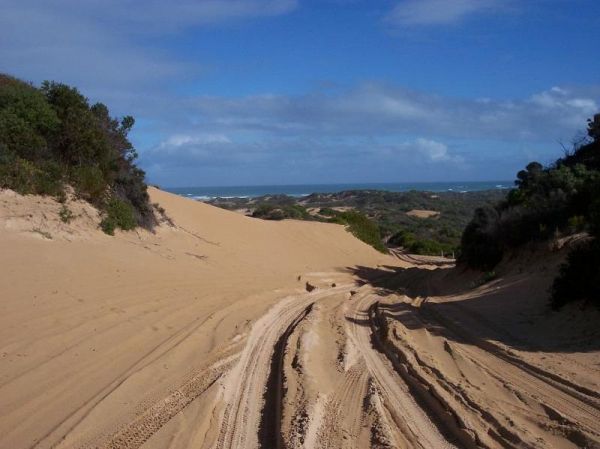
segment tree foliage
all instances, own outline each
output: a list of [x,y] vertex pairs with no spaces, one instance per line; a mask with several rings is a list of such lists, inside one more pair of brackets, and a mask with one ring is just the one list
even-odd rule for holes
[[[147,190],[144,172],[135,165],[137,154],[127,136],[136,121],[129,115],[119,120],[110,116],[108,108],[102,103],[91,104],[76,88],[60,83],[46,81],[38,88],[12,77],[0,74],[0,188],[10,188],[24,194],[37,194],[63,196],[66,183],[72,185],[78,195],[101,209],[109,216],[115,202],[126,204],[131,211],[135,224],[151,228],[154,224],[154,217]],[[116,226],[124,229],[130,226],[131,221],[113,220]]]
[[600,303],[598,287],[600,283],[600,209],[600,113],[587,123],[589,139],[569,154],[547,167],[535,162],[528,164],[526,168],[517,174],[516,188],[509,193],[506,200],[487,210],[478,210],[462,235],[462,252],[460,261],[474,268],[491,269],[501,260],[505,251],[510,248],[517,248],[529,242],[547,240],[556,236],[585,231],[589,233],[591,238],[573,250],[569,255],[552,287],[552,306],[559,307],[572,300],[585,299]]

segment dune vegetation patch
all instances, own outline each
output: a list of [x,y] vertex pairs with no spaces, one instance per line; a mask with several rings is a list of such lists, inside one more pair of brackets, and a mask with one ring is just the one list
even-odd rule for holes
[[506,199],[494,205],[477,209],[472,220],[466,227],[462,237],[460,261],[470,267],[489,271],[495,267],[509,250],[523,247],[528,244],[538,242],[547,242],[575,234],[586,234],[590,237],[582,239],[571,251],[551,289],[551,303],[556,309],[571,301],[583,300],[600,306],[600,296],[598,288],[600,284],[600,246],[598,242],[600,235],[600,113],[588,122],[588,137],[563,157],[546,167],[537,162],[532,162],[517,174],[516,188],[510,191]]
[[[45,81],[39,88],[7,75],[0,74],[0,188],[8,188],[22,194],[32,194],[52,196],[64,203],[67,197],[66,188],[71,185],[76,196],[96,206],[104,215],[102,229],[111,234],[115,228],[130,229],[136,226],[151,228],[156,224],[153,208],[150,204],[144,172],[136,166],[137,152],[127,137],[135,122],[134,117],[126,116],[119,119],[111,117],[108,108],[102,103],[91,104],[76,88],[60,83]],[[66,224],[71,218],[65,207],[59,216]]]

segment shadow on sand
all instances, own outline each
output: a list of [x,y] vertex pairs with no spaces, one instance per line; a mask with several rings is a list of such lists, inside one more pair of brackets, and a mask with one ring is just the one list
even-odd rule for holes
[[482,274],[457,268],[437,269],[430,270],[417,267],[403,268],[395,266],[382,266],[377,269],[359,266],[348,269],[361,281],[376,288],[379,295],[385,297],[391,294],[406,295],[405,301],[381,302],[378,309],[384,317],[398,321],[409,329],[424,328],[449,340],[488,347],[490,342],[497,342],[523,351],[564,352],[586,352],[600,349],[600,330],[597,325],[600,320],[600,312],[592,308],[583,309],[574,305],[557,312],[548,307],[548,290],[555,272],[552,268],[545,270],[509,273],[485,284],[481,283]]

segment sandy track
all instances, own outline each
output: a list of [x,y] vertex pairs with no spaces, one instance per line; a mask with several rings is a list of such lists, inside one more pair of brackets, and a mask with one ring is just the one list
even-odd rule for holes
[[[226,448],[281,447],[281,437],[277,425],[281,413],[276,410],[265,410],[265,392],[269,386],[269,394],[275,395],[275,400],[269,401],[269,406],[279,405],[281,385],[278,375],[281,369],[281,362],[272,363],[273,358],[280,360],[281,355],[274,352],[283,348],[279,338],[290,334],[300,320],[306,316],[314,302],[327,296],[349,290],[350,286],[333,288],[325,292],[315,292],[289,297],[283,300],[257,321],[253,327],[239,361],[225,379],[223,387],[223,400],[226,404],[219,437],[216,448]],[[270,368],[278,371],[271,377],[278,380],[271,385],[267,385],[270,372]],[[261,423],[261,418],[266,421]],[[256,431],[262,427],[262,431]]]
[[385,407],[394,421],[403,438],[411,442],[413,447],[432,448],[445,448],[456,447],[447,441],[421,407],[417,404],[408,384],[398,374],[385,356],[374,348],[370,323],[370,308],[377,301],[377,296],[369,292],[350,302],[348,307],[349,333],[365,362],[367,368],[381,391]]
[[532,366],[505,353],[490,343],[481,341],[471,336],[464,329],[459,329],[448,320],[426,308],[420,316],[425,316],[436,324],[443,323],[446,329],[459,334],[469,344],[453,345],[453,350],[458,352],[461,356],[467,358],[492,377],[507,388],[520,395],[532,398],[542,406],[550,419],[565,427],[563,431],[570,441],[590,447],[600,440],[600,401],[596,398],[597,392],[592,392],[590,396],[573,389],[563,381],[540,370],[534,370]]
[[[457,327],[452,321],[434,312],[427,306],[416,307],[405,306],[398,322],[376,309],[373,315],[375,322],[382,327],[381,331],[390,357],[396,357],[404,363],[418,380],[436,395],[445,408],[452,412],[471,436],[474,444],[490,447],[599,447],[600,435],[598,424],[600,420],[600,409],[595,395],[587,395],[558,381],[556,376],[543,372],[538,368],[533,370],[530,365],[504,353],[493,344],[470,335],[467,329]],[[448,364],[448,359],[454,367],[448,370]],[[452,342],[447,338],[454,335]]]
[[[453,333],[454,324],[429,312],[427,307],[411,307],[410,321],[393,319],[379,303],[383,299],[397,301],[368,286],[356,287],[343,286],[287,297],[272,308],[254,324],[239,358],[228,374],[220,379],[221,391],[216,400],[219,426],[215,443],[205,447],[230,448],[406,448],[597,447],[598,436],[596,399],[591,394],[585,402],[580,391],[557,387],[557,381],[529,371],[478,345],[476,340],[461,336],[461,344],[435,336],[434,328]],[[436,345],[462,372],[459,382],[438,368],[431,358]],[[502,403],[501,389],[520,399],[518,404]],[[487,391],[463,385],[466,375],[472,384],[489,385]],[[412,337],[412,328],[425,330]]]

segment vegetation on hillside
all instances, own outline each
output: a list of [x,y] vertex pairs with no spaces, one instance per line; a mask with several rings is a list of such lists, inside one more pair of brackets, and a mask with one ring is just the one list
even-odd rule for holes
[[303,206],[295,204],[281,204],[277,205],[264,203],[260,205],[253,211],[252,216],[256,218],[260,218],[270,220],[296,219],[301,220],[312,220],[313,218]]
[[[253,217],[267,219],[293,219],[331,221],[344,211],[353,210],[361,213],[377,226],[379,235],[377,247],[382,248],[386,245],[400,247],[413,254],[436,255],[450,255],[458,252],[462,232],[476,208],[504,199],[506,190],[494,190],[478,192],[441,192],[437,193],[417,191],[401,192],[394,192],[375,190],[354,190],[335,193],[315,193],[306,197],[296,198],[284,195],[271,195],[252,199],[246,198],[226,198],[211,200],[212,204],[228,209],[248,209]],[[425,218],[408,215],[411,210],[427,210],[439,212],[437,215]]]
[[383,253],[387,253],[388,251],[382,240],[379,226],[364,214],[355,210],[345,211],[325,210],[321,209],[321,214],[329,214],[328,222],[341,224],[347,226],[347,228],[354,236]]
[[489,270],[498,264],[507,250],[520,247],[530,242],[544,241],[561,236],[585,232],[590,237],[582,239],[569,255],[552,287],[552,305],[558,308],[570,301],[585,299],[600,306],[600,184],[600,113],[587,123],[589,139],[547,168],[534,161],[517,174],[516,188],[510,192],[506,199],[492,207],[479,208],[463,233],[460,260],[469,266],[478,269]]
[[[77,196],[97,206],[104,214],[102,228],[109,233],[113,233],[115,228],[130,229],[136,226],[152,227],[155,223],[153,209],[149,202],[144,172],[135,165],[137,153],[127,137],[134,124],[134,118],[128,115],[119,120],[111,117],[108,109],[102,102],[90,105],[87,99],[75,88],[60,83],[45,82],[38,88],[10,76],[0,74],[0,188],[9,188],[23,194],[51,195],[64,202],[66,185],[72,186]],[[68,216],[65,210],[61,216]]]

